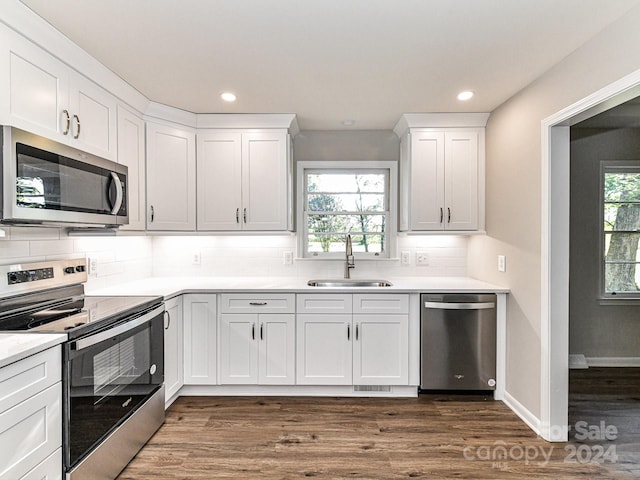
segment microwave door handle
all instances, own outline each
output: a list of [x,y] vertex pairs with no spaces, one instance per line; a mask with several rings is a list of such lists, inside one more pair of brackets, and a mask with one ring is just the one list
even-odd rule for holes
[[[111,212],[112,215],[116,215],[119,211],[122,205],[123,199],[123,191],[120,179],[118,175],[114,172],[110,172],[111,174],[112,180],[111,184],[109,188],[109,199],[113,206]],[[111,201],[112,186],[115,186],[116,193],[116,197],[115,201]]]

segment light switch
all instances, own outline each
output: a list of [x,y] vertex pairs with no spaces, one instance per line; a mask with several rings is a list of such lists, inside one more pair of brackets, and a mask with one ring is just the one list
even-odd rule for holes
[[502,255],[498,255],[498,271],[501,272],[506,272],[506,256]]

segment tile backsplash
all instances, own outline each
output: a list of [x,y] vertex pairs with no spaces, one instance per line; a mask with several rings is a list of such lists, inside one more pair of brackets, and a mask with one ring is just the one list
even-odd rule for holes
[[[139,236],[133,235],[78,237],[69,237],[64,229],[33,227],[10,227],[1,229],[7,234],[0,241],[0,263],[5,264],[43,261],[49,259],[85,256],[97,260],[97,270],[89,275],[89,285],[93,290],[150,276],[250,276],[339,277],[343,276],[343,262],[339,260],[309,260],[296,258],[296,235],[232,236]],[[467,236],[399,236],[397,253],[408,252],[409,264],[402,264],[400,259],[370,261],[356,260],[356,268],[352,272],[353,278],[412,276],[465,276],[467,272]],[[284,264],[285,252],[292,252],[293,264]],[[426,258],[426,265],[417,265],[417,254]]]

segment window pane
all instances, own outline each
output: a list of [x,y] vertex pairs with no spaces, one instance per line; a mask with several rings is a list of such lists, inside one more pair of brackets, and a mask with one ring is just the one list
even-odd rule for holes
[[640,201],[640,173],[605,173],[605,177],[604,196],[605,202],[636,202]]
[[608,203],[604,205],[604,227],[605,231],[613,230],[622,231],[635,231],[640,230],[640,204],[620,203]]
[[352,194],[336,193],[332,194],[324,193],[310,193],[308,196],[308,211],[348,211],[355,212],[378,211],[384,211],[385,207],[384,203],[386,195],[378,193],[362,193]]
[[385,215],[340,215],[318,214],[308,214],[308,229],[309,233],[335,232],[345,235],[350,232],[377,232],[381,233],[384,232],[385,222]]
[[369,193],[384,193],[386,184],[385,179],[385,174],[379,173],[358,174],[353,172],[337,173],[313,173],[307,174],[307,192],[320,192]]
[[640,253],[638,249],[640,237],[640,233],[605,233],[605,286],[606,292],[635,292],[639,291],[638,285],[640,285],[640,269],[638,265],[640,261]]
[[[345,253],[346,247],[346,235],[318,234],[308,236],[308,251],[312,253],[315,252],[332,252]],[[352,235],[352,248],[354,253],[359,252],[380,253],[384,251],[384,236],[380,234],[369,234],[367,235]]]

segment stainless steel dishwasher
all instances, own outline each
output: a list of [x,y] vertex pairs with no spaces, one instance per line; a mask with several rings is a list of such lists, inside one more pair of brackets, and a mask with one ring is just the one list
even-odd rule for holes
[[496,294],[421,294],[421,373],[420,390],[495,390],[496,360]]

